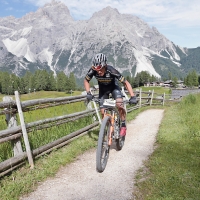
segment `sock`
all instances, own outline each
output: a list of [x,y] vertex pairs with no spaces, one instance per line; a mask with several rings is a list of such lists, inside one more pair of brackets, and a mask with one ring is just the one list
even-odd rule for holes
[[126,121],[124,120],[125,121],[121,121],[121,127],[126,127]]

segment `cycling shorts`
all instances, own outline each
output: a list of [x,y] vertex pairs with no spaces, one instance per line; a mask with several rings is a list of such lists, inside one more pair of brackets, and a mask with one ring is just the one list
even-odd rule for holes
[[116,85],[112,90],[107,90],[107,87],[106,89],[102,89],[102,87],[99,91],[99,101],[100,99],[99,104],[100,109],[105,107],[103,105],[104,99],[108,99],[110,94],[111,94],[113,99],[115,99],[115,100],[119,98],[123,98],[123,95],[119,86]]

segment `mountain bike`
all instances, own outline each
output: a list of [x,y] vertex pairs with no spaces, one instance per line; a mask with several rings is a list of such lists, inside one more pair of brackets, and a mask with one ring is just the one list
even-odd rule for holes
[[[99,133],[98,141],[96,153],[96,170],[100,173],[104,171],[108,161],[110,148],[113,143],[114,143],[116,151],[120,151],[124,145],[125,137],[126,136],[121,137],[120,134],[120,117],[119,112],[116,106],[116,100],[112,99],[105,99],[104,102],[104,114],[103,118],[101,122],[101,125]],[[119,103],[123,103],[125,111],[126,111],[126,106],[127,100],[123,100],[122,102],[117,102]],[[93,98],[93,102],[98,102],[98,100]],[[95,107],[96,111],[97,113],[97,109]]]

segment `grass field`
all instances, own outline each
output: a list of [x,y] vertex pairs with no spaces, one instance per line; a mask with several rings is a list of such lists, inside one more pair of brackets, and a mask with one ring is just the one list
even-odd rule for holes
[[[49,177],[54,176],[61,166],[63,166],[73,161],[77,156],[81,154],[88,149],[95,148],[97,143],[98,135],[98,130],[95,130],[82,137],[75,140],[68,145],[49,154],[45,155],[41,158],[35,160],[35,170],[30,170],[28,163],[19,169],[14,171],[10,174],[0,179],[0,199],[6,200],[9,199],[19,199],[19,197],[34,190],[38,183],[44,180]],[[64,93],[52,92],[45,92],[36,92],[36,94],[27,94],[20,97],[22,101],[32,99],[58,97],[64,96],[68,95]],[[49,138],[53,140],[57,137],[61,136],[58,134],[66,134],[66,128],[55,131],[47,131],[44,133],[38,132],[38,134],[46,139],[47,135],[52,134],[53,138]],[[150,190],[152,194],[153,192],[154,186],[146,192],[145,182],[139,182],[139,177],[141,177],[141,173],[137,175],[138,179],[138,192],[136,195],[140,196],[142,193],[149,195],[148,191]],[[172,117],[176,116],[176,112],[180,109],[172,106],[165,108],[167,112],[172,112],[169,116],[167,113],[165,119],[166,121]],[[148,108],[149,107],[145,107],[134,111],[128,114],[127,119],[128,121],[134,119],[139,113]],[[143,91],[148,91],[154,89],[154,91],[163,94],[164,92],[169,93],[169,89],[161,88],[154,88],[142,88]],[[162,166],[162,162],[166,162],[168,158],[167,156],[164,161],[160,157],[156,153],[154,158],[152,156],[152,160]],[[146,167],[149,173],[146,175],[145,173],[145,178],[151,176],[155,173],[151,174],[151,170],[149,169],[150,163],[148,163]],[[163,138],[163,136],[158,136],[157,146],[163,147],[163,141],[159,141],[159,137]],[[72,123],[72,128],[79,128],[79,125],[84,126],[84,120],[82,123],[78,123],[74,126]],[[152,181],[157,185],[160,181],[162,186],[162,180],[157,181],[157,176],[155,180]],[[166,126],[162,123],[161,128],[169,130],[167,126],[169,123]],[[33,138],[31,144],[35,145],[35,140],[38,140],[37,137]],[[166,199],[159,196],[158,197],[149,199]],[[43,115],[41,113],[41,117],[47,116],[48,112]],[[160,150],[165,152],[166,147]],[[163,131],[159,131],[159,135],[162,134]],[[174,138],[174,134],[171,134],[172,139]],[[63,112],[62,108],[61,110],[55,112]],[[159,193],[155,190],[155,194]],[[151,182],[146,185],[151,185]],[[140,183],[145,185],[143,187]],[[195,182],[194,189],[196,186]],[[76,94],[77,96],[80,92]],[[36,143],[38,145],[39,145],[37,141]]]
[[157,141],[155,145],[156,148],[153,154],[145,164],[145,168],[140,169],[136,177],[137,184],[137,190],[134,194],[136,199],[153,200],[161,199],[166,200],[181,200],[185,199],[190,200],[196,200],[200,199],[200,122],[200,95],[188,95],[178,104],[165,108],[165,114],[157,136]]
[[[92,123],[89,117],[83,119],[77,120],[73,123],[71,122],[66,124],[60,125],[58,130],[58,126],[54,126],[50,128],[47,128],[43,130],[36,130],[30,133],[29,134],[29,140],[31,149],[35,149],[43,145],[47,144],[68,134],[84,127],[87,125]],[[26,123],[37,121],[39,120],[43,120],[47,118],[51,118],[65,115],[85,110],[86,108],[83,102],[78,102],[76,103],[63,105],[41,109],[31,111],[27,112],[24,112],[24,118]],[[47,98],[54,98],[59,97],[70,96],[63,92],[52,92],[54,91],[49,92],[41,91],[42,92],[37,92],[29,94],[21,95],[20,99],[23,101],[32,99]],[[5,142],[0,145],[0,162],[4,161],[11,157],[13,157],[12,146],[11,142]],[[1,114],[0,119],[2,122],[0,125],[0,130],[6,129],[7,126],[5,120],[5,116]],[[25,150],[24,143],[22,138],[22,146],[24,152]],[[80,94],[80,92],[75,92],[76,96]],[[18,125],[19,123],[19,117],[17,116]],[[13,96],[13,100],[15,99]]]

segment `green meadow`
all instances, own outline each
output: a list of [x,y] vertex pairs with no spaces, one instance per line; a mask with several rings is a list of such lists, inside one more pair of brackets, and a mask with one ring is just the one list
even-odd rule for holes
[[137,189],[134,193],[135,199],[154,200],[160,199],[167,200],[196,200],[200,199],[200,127],[200,95],[191,95],[191,94],[183,98],[181,102],[165,108],[164,118],[160,126],[155,147],[155,151],[145,163],[144,167],[139,170],[135,180],[136,182]]
[[[134,199],[154,200],[161,199],[168,200],[181,199],[199,199],[200,193],[200,173],[199,169],[200,165],[200,122],[200,95],[190,95],[184,97],[180,103],[171,103],[170,105],[162,106],[143,107],[128,113],[127,120],[129,121],[135,118],[141,112],[146,109],[159,107],[165,110],[163,120],[160,127],[155,145],[155,150],[153,153],[138,172],[135,178],[135,189],[133,193]],[[0,178],[0,199],[19,199],[19,197],[34,190],[41,181],[43,181],[49,177],[53,177],[61,167],[75,160],[77,156],[92,148],[96,148],[98,136],[98,130],[94,130],[79,138],[74,140],[68,145],[43,156],[35,160],[35,166],[34,170],[30,170],[28,162],[20,168],[5,176]],[[82,119],[57,127],[53,127],[45,130],[37,131],[29,134],[30,143],[32,148],[36,148],[40,146],[63,136],[71,132],[79,129],[87,124],[91,123],[90,117]],[[85,109],[85,106],[82,102],[71,105],[62,105],[65,107],[57,107],[39,110],[36,112],[31,111],[24,114],[26,122],[53,117],[80,111]],[[37,92],[32,94],[21,95],[21,101],[32,99],[58,97],[69,95],[69,94],[58,92]],[[7,158],[12,156],[11,144],[8,142],[0,145],[1,162]],[[154,91],[160,94],[164,93],[169,94],[171,90],[164,88],[142,88],[142,92],[154,89]],[[5,124],[5,117],[2,115],[0,119]],[[81,94],[78,91],[76,95]]]

